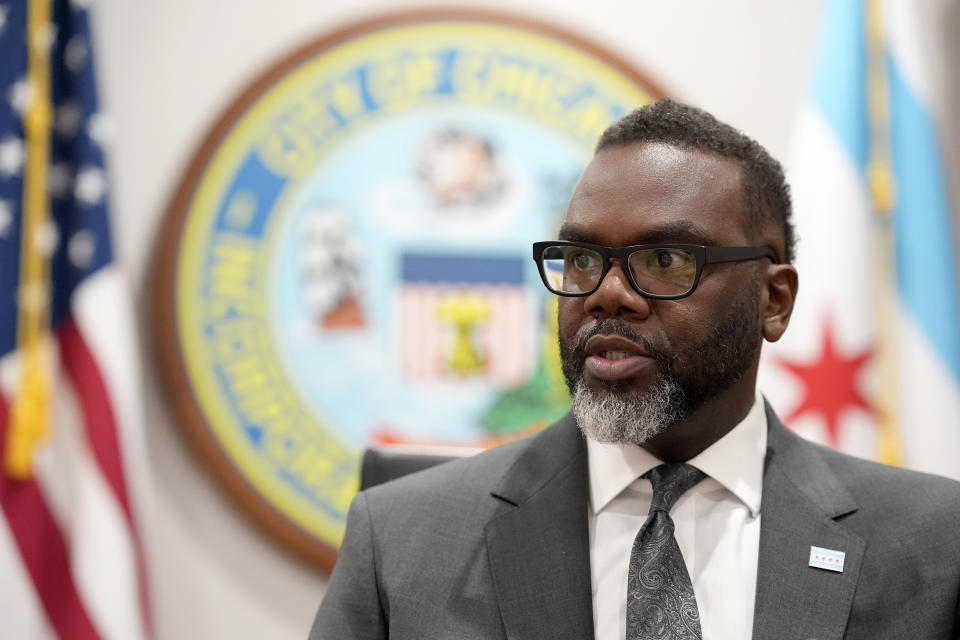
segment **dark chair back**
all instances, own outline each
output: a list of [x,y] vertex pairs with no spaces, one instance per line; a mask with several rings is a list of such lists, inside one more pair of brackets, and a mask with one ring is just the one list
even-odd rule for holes
[[429,454],[391,451],[383,449],[367,449],[364,454],[361,467],[361,490],[428,468],[459,457],[451,455]]

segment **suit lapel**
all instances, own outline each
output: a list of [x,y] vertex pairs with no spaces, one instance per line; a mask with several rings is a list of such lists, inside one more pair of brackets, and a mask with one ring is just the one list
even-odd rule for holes
[[585,445],[572,417],[568,415],[555,426],[538,434],[492,493],[494,498],[506,502],[507,510],[488,524],[485,533],[490,565],[507,639],[544,640],[562,637],[593,638],[592,604],[587,523],[587,458]]
[[[864,541],[846,530],[836,519],[857,510],[857,505],[820,456],[816,448],[786,429],[768,405],[769,440],[764,474],[761,513],[761,528],[753,638],[795,637],[825,639],[843,637],[855,590],[865,546]],[[843,552],[845,556],[842,572],[809,567],[811,546]]]

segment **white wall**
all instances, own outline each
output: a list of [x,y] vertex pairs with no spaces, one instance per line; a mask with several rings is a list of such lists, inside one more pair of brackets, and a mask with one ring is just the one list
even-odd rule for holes
[[[94,9],[101,97],[117,128],[110,160],[117,251],[136,287],[144,338],[149,294],[143,289],[155,234],[172,193],[197,144],[222,110],[253,77],[297,45],[346,22],[390,9],[410,8],[409,2],[388,0],[99,0]],[[579,32],[631,60],[674,96],[704,107],[753,136],[781,160],[787,156],[793,118],[806,93],[817,36],[820,1],[725,0],[721,2],[686,0],[579,1],[575,0],[489,0],[482,5],[540,17]],[[266,537],[238,512],[189,450],[163,404],[156,375],[148,359],[145,375],[149,434],[156,498],[155,516],[149,534],[155,614],[160,638],[304,638],[325,584],[325,577],[305,566]],[[930,24],[931,34],[938,37],[950,32],[944,24]],[[957,136],[952,136],[947,151],[957,158]]]

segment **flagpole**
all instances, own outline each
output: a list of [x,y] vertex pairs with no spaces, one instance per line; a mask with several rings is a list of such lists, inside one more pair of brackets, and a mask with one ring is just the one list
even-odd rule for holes
[[52,386],[50,343],[50,287],[48,249],[49,238],[45,237],[49,210],[46,185],[52,112],[50,93],[50,41],[52,37],[50,14],[50,0],[30,0],[28,8],[28,76],[30,95],[23,122],[27,144],[26,168],[23,189],[23,218],[21,244],[20,284],[18,294],[17,347],[21,364],[19,385],[11,407],[11,426],[8,436],[4,466],[10,476],[17,479],[27,479],[32,475],[31,460],[34,445],[44,437],[49,429]]
[[869,146],[868,183],[873,212],[874,244],[876,260],[874,271],[875,296],[878,327],[878,359],[879,387],[876,402],[879,432],[877,456],[880,461],[890,464],[899,464],[903,461],[898,422],[899,401],[897,268],[894,222],[893,218],[896,202],[896,185],[893,168],[891,136],[890,97],[884,22],[885,0],[866,0],[866,21],[867,111],[869,126]]

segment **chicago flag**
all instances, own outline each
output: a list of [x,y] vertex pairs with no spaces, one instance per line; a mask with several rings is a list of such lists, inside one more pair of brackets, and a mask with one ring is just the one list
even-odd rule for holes
[[789,330],[782,341],[767,348],[763,362],[761,386],[787,423],[807,437],[866,457],[960,478],[960,320],[954,238],[933,113],[936,96],[924,58],[923,43],[912,0],[828,0],[812,95],[798,122],[795,155],[787,170],[793,190],[799,243],[797,264],[801,278],[797,307]]

